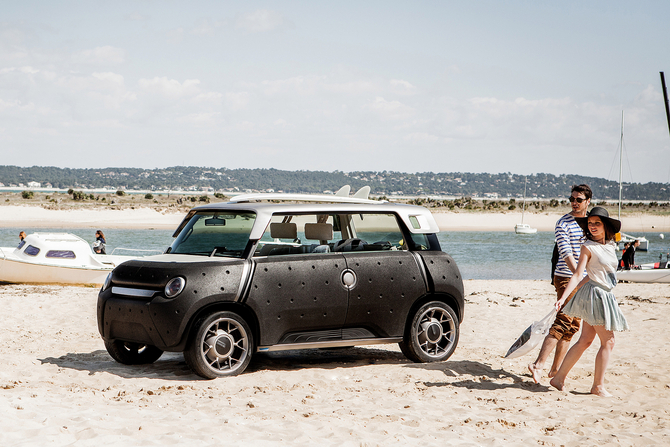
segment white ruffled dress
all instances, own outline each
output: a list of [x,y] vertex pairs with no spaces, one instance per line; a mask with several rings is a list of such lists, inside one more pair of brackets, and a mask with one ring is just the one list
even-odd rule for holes
[[592,254],[585,268],[590,281],[580,288],[573,297],[563,308],[562,312],[572,317],[578,317],[592,326],[605,326],[605,330],[618,331],[628,330],[629,326],[623,314],[620,310],[614,294],[610,291],[617,285],[616,270],[618,262],[614,242],[610,241],[604,245],[587,239],[583,246]]

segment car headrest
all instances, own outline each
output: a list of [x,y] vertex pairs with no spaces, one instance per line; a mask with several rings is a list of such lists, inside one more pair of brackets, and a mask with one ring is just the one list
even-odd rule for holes
[[304,228],[305,234],[305,238],[311,240],[327,241],[333,239],[333,228],[332,224],[328,223],[306,223]]

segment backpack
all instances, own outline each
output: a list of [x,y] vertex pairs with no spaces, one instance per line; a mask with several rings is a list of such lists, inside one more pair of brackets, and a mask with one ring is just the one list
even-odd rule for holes
[[552,256],[551,263],[552,261],[551,274],[551,283],[553,286],[554,282],[554,275],[557,264],[559,260],[559,253],[557,243],[555,243]]

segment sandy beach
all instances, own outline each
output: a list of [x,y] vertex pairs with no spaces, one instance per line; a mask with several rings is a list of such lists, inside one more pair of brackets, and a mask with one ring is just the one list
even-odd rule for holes
[[[159,211],[151,208],[139,207],[119,210],[90,208],[78,209],[46,209],[39,206],[13,205],[1,205],[0,227],[75,228],[139,228],[172,229],[178,225],[185,215],[186,211],[168,210]],[[515,225],[521,222],[521,212],[497,212],[467,211],[455,212],[433,209],[433,213],[441,231],[513,231]],[[623,231],[628,232],[670,232],[670,216],[640,213],[627,215],[622,217]],[[541,231],[554,231],[555,221],[565,213],[559,212],[525,213],[524,222]]]
[[245,374],[207,382],[190,373],[181,354],[167,353],[153,365],[128,367],[112,361],[97,332],[95,311],[97,294],[96,289],[56,286],[0,285],[0,317],[4,323],[0,336],[0,354],[3,367],[0,371],[0,446],[174,445],[219,445],[222,439],[234,445],[320,445],[372,446],[401,445],[459,445],[482,446],[513,445],[583,446],[588,445],[668,445],[670,441],[670,355],[666,328],[670,312],[667,285],[621,284],[615,291],[633,331],[617,334],[617,343],[607,376],[607,385],[614,398],[588,396],[597,341],[575,367],[563,393],[550,388],[546,379],[535,385],[525,367],[536,353],[511,360],[501,358],[527,325],[546,314],[555,297],[548,281],[466,281],[467,306],[459,346],[449,362],[415,365],[404,358],[396,345],[256,355]]
[[[617,335],[617,343],[607,376],[607,388],[615,397],[604,399],[588,395],[598,341],[590,348],[571,373],[565,393],[549,388],[547,378],[535,385],[526,367],[537,352],[517,359],[502,359],[508,348],[532,321],[542,318],[550,309],[556,295],[548,281],[469,281],[465,283],[467,305],[459,346],[450,361],[434,364],[415,364],[407,360],[396,345],[256,355],[246,373],[236,377],[207,381],[191,373],[180,353],[166,353],[153,365],[129,367],[116,363],[107,353],[96,326],[97,289],[59,286],[0,285],[0,317],[4,323],[0,336],[0,412],[0,446],[92,445],[219,445],[222,439],[234,445],[330,445],[334,446],[443,445],[495,446],[500,445],[667,445],[670,441],[670,356],[666,323],[670,316],[670,297],[666,284],[621,284],[614,290],[633,330]],[[10,227],[173,228],[182,220],[184,213],[163,213],[149,209],[103,210],[50,210],[25,206],[1,206],[0,226]],[[442,230],[511,231],[519,214],[437,213],[436,218]],[[542,231],[551,231],[558,214],[526,214],[526,222]]]

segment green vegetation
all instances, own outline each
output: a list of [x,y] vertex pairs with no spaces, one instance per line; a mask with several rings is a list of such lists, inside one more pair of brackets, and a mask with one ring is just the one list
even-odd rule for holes
[[[523,197],[525,176],[508,173],[493,174],[481,173],[443,172],[408,173],[392,171],[358,171],[352,172],[332,171],[285,171],[274,169],[235,169],[204,167],[174,167],[159,169],[122,168],[78,169],[33,166],[24,168],[15,166],[0,166],[0,183],[18,188],[33,181],[60,189],[86,189],[107,188],[121,197],[129,190],[161,191],[183,194],[202,194],[204,190],[219,194],[223,198],[226,192],[237,193],[249,191],[260,192],[313,193],[334,192],[344,185],[351,185],[353,191],[368,185],[373,193],[389,197],[394,195],[419,196],[485,197],[491,207],[496,207],[492,202],[508,203],[507,208],[512,205],[520,208],[519,200]],[[596,202],[618,200],[618,182],[592,177],[538,173],[527,176],[527,205],[542,199],[558,198],[555,203],[541,205],[547,207],[565,206],[562,198],[568,196],[571,185],[585,183],[592,187]],[[659,202],[670,200],[670,184],[656,183],[629,183],[624,188],[624,199],[632,203],[647,200]],[[462,208],[458,203],[444,205]],[[516,203],[508,201],[516,198]]]

